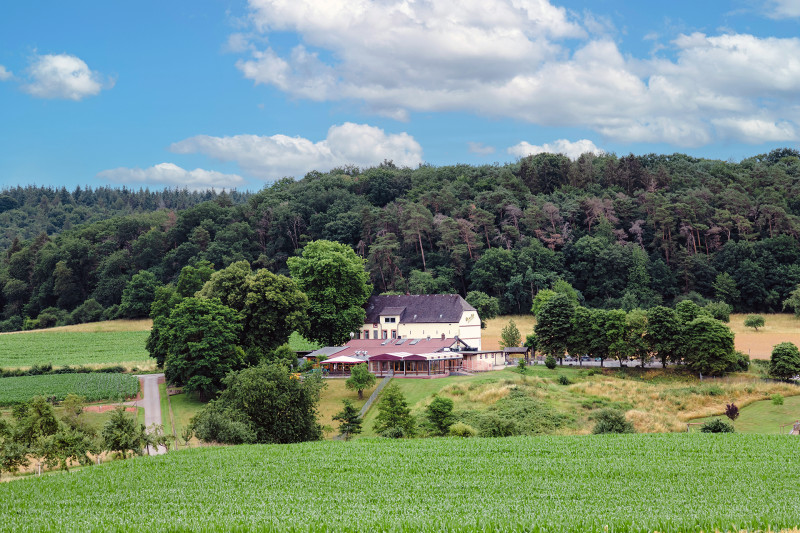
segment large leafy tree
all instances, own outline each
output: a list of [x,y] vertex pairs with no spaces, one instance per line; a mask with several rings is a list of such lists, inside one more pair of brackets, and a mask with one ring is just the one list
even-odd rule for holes
[[[228,418],[247,427],[255,437],[252,442],[267,443],[290,443],[322,439],[322,429],[316,419],[320,391],[323,385],[321,379],[313,377],[299,379],[284,366],[277,364],[262,364],[229,375],[225,380],[225,389],[217,400],[206,408],[228,413]],[[216,440],[225,433],[216,434]]]
[[338,345],[347,341],[351,332],[358,331],[363,324],[366,316],[364,306],[372,291],[372,286],[365,268],[365,261],[346,245],[324,240],[318,240],[305,245],[301,256],[289,258],[287,264],[293,278],[301,290],[305,292],[310,302],[308,315],[310,324],[307,335],[311,339],[327,345]]
[[658,306],[647,310],[647,331],[645,335],[645,340],[648,346],[648,350],[655,353],[660,359],[664,368],[669,360],[673,361],[677,360],[678,348],[681,341],[681,326],[677,314],[673,309],[662,306]]
[[534,330],[537,338],[537,348],[546,354],[558,358],[562,358],[567,350],[572,332],[572,318],[575,311],[573,303],[567,295],[556,293],[550,297],[540,310],[537,316],[537,323]]
[[684,360],[686,364],[692,371],[708,375],[721,375],[737,366],[737,361],[734,349],[734,335],[728,326],[723,323],[708,317],[700,316],[687,324],[683,329]]
[[184,387],[187,392],[195,392],[203,399],[208,399],[217,393],[222,386],[223,379],[228,373],[242,368],[245,363],[242,351],[237,345],[241,328],[241,316],[235,311],[223,305],[216,299],[209,300],[191,297],[180,302],[170,315],[164,326],[166,330],[159,333],[165,337],[166,354],[165,369],[166,379],[170,382]]
[[769,370],[771,375],[777,379],[788,380],[800,374],[800,351],[796,345],[790,342],[784,342],[775,346],[771,355],[770,365]]
[[376,433],[394,437],[413,437],[415,433],[415,420],[411,412],[405,397],[396,384],[391,384],[384,389],[378,407],[378,412],[373,427]]
[[160,285],[154,274],[148,271],[144,271],[135,274],[126,286],[123,292],[120,308],[120,315],[127,318],[140,318],[149,316],[152,304],[154,300],[156,290]]

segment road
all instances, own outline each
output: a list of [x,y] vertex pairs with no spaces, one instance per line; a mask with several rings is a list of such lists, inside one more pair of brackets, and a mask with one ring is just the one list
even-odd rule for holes
[[[147,374],[136,376],[143,381],[142,399],[136,402],[137,406],[145,408],[145,426],[149,428],[152,424],[163,425],[162,419],[158,383],[159,379],[164,377],[164,374]],[[157,450],[153,450],[148,446],[148,454],[153,455],[166,453],[167,449],[163,446],[159,446]]]

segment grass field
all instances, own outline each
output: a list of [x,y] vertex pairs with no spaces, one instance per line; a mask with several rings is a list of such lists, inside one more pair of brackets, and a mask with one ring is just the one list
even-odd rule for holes
[[485,439],[366,440],[285,445],[201,448],[95,466],[71,473],[0,484],[0,525],[7,531],[76,531],[99,530],[136,531],[219,530],[307,531],[521,531],[629,532],[764,531],[800,525],[797,440],[784,436],[673,434]]
[[[740,415],[734,423],[736,432],[751,434],[784,434],[788,433],[793,422],[800,420],[800,396],[785,398],[783,405],[773,405],[772,400],[764,400],[755,402],[740,410]],[[715,418],[722,418],[726,423],[730,420],[723,415],[717,417],[707,417],[691,421],[697,423],[704,423]],[[780,426],[790,424],[781,430]]]
[[[792,342],[800,347],[800,319],[796,318],[791,314],[764,314],[766,325],[757,331],[744,327],[745,314],[733,314],[728,324],[734,333],[736,349],[748,354],[754,359],[769,359],[774,346],[782,342]],[[503,327],[507,325],[510,319],[514,320],[521,333],[523,341],[528,334],[533,332],[535,318],[531,315],[510,315],[495,318],[487,321],[487,328],[482,330],[482,347],[486,350],[499,349],[500,334]]]
[[0,335],[0,369],[28,368],[34,365],[51,364],[55,367],[84,365],[91,367],[114,365],[121,365],[129,369],[136,367],[140,370],[155,368],[155,361],[149,357],[144,345],[149,334],[145,331],[64,331],[44,330],[36,332],[24,332],[4,335]]
[[55,397],[59,401],[63,400],[68,394],[77,394],[84,397],[89,402],[94,402],[102,400],[114,400],[132,398],[139,392],[139,380],[130,374],[108,373],[74,373],[70,374],[39,375],[4,378],[0,379],[0,405],[8,405],[26,402],[35,396]]

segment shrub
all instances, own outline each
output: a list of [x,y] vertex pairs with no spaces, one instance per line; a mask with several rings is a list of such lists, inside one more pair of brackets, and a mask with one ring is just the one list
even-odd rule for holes
[[787,380],[791,379],[800,373],[800,351],[797,346],[790,342],[784,342],[775,346],[771,355],[769,370],[770,375],[776,379]]
[[722,388],[716,385],[711,385],[703,389],[703,394],[714,397],[718,396],[722,396],[726,393]]
[[733,404],[726,404],[726,408],[725,413],[728,418],[733,422],[739,417],[740,413],[739,409],[736,405],[732,403]]
[[733,433],[734,429],[733,425],[725,422],[718,418],[716,418],[706,423],[701,427],[700,431],[704,433]]
[[499,416],[493,413],[487,413],[481,417],[480,430],[480,436],[485,437],[505,437],[519,434],[514,420]]
[[730,321],[730,315],[732,311],[732,307],[728,304],[724,302],[709,302],[705,307],[705,309],[713,318],[721,321],[726,323]]
[[567,376],[563,375],[559,375],[557,379],[558,383],[565,386],[570,385],[572,382]]
[[206,442],[216,442],[233,444],[257,443],[257,436],[246,417],[240,411],[232,409],[221,409],[212,402],[192,419],[191,428],[198,438]]
[[550,354],[546,357],[545,361],[545,365],[548,369],[553,370],[557,367],[557,362],[554,356]]
[[634,433],[633,425],[625,419],[625,415],[620,411],[613,409],[601,409],[595,416],[596,423],[592,432],[595,434],[618,433]]
[[524,358],[520,358],[517,365],[517,370],[518,370],[520,374],[525,374],[527,370],[526,362]]
[[388,438],[398,439],[402,438],[406,436],[405,432],[403,428],[398,426],[394,426],[384,430],[380,434],[381,437]]
[[587,376],[592,376],[596,375],[601,374],[601,371],[597,369],[591,369],[587,372]]
[[771,396],[772,403],[773,405],[778,406],[783,405],[784,403],[784,397],[780,394],[775,394]]
[[478,434],[477,430],[471,426],[462,422],[458,422],[450,426],[449,432],[451,436],[467,438],[474,437]]

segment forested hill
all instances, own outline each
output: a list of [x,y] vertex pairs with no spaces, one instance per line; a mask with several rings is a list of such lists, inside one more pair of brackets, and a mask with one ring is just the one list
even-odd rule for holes
[[155,190],[102,187],[98,188],[76,187],[72,192],[63,187],[59,188],[30,186],[18,186],[0,190],[0,227],[4,228],[0,236],[0,249],[6,250],[15,239],[21,240],[32,239],[41,234],[53,235],[80,225],[117,216],[166,209],[181,210],[221,196],[235,204],[244,203],[250,194],[235,191],[218,193],[214,191],[190,191],[186,189],[173,189]]
[[[585,154],[575,161],[555,154],[540,154],[506,165],[397,168],[389,162],[371,169],[341,168],[325,173],[312,172],[300,180],[282,179],[238,204],[229,194],[182,209],[178,199],[126,207],[132,213],[82,225],[70,218],[77,211],[88,220],[108,204],[82,205],[72,192],[72,203],[47,199],[50,208],[64,211],[63,232],[50,236],[44,234],[8,245],[0,270],[4,330],[20,328],[24,317],[43,317],[40,325],[87,318],[87,300],[94,316],[115,317],[123,290],[137,271],[149,270],[161,284],[174,281],[183,266],[207,260],[217,269],[241,259],[286,274],[286,259],[312,240],[323,238],[347,243],[366,259],[376,292],[395,291],[418,293],[480,290],[500,299],[501,312],[529,312],[533,294],[562,277],[580,291],[588,306],[631,308],[673,303],[676,298],[723,299],[742,312],[780,310],[783,302],[800,281],[800,152],[784,149],[733,163],[674,155],[625,156]],[[0,216],[20,216],[28,210],[30,219],[5,226],[27,238],[26,228],[46,222],[41,209],[26,200]],[[125,194],[119,193],[112,204],[125,203]]]

